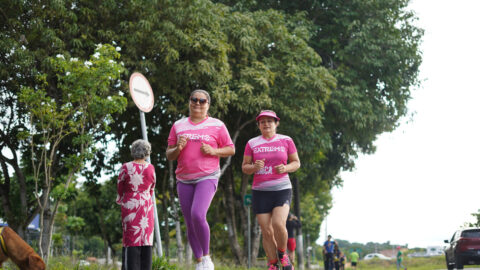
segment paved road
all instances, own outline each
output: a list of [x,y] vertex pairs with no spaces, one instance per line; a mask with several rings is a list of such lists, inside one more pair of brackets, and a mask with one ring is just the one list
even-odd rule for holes
[[[474,270],[480,270],[480,268],[465,268],[463,269]],[[437,270],[448,270],[446,269],[434,269]],[[455,270],[457,269],[455,268],[454,268]]]

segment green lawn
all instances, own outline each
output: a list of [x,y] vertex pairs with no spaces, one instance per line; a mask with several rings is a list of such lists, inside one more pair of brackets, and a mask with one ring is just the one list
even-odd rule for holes
[[[52,270],[65,270],[69,269],[82,270],[118,270],[118,268],[93,263],[88,266],[83,266],[79,264],[79,260],[74,259],[70,257],[56,257],[50,259],[47,269]],[[404,261],[404,265],[410,270],[425,270],[446,269],[445,260],[444,256],[435,256],[437,257],[423,258],[406,258]],[[356,269],[360,270],[396,270],[395,260],[387,261],[373,259],[375,260],[361,261]],[[161,260],[154,261],[153,270],[193,270],[194,267],[170,265]],[[216,270],[246,270],[246,266],[237,266],[230,262],[222,262],[214,259]],[[4,270],[16,270],[18,269],[10,260],[4,263]],[[262,262],[260,262],[257,267],[249,268],[252,270],[265,270],[267,269],[266,265],[262,267]],[[323,262],[321,261],[316,263],[313,269],[323,269]],[[479,266],[467,266],[464,268],[474,268]],[[348,267],[345,269],[353,269]]]

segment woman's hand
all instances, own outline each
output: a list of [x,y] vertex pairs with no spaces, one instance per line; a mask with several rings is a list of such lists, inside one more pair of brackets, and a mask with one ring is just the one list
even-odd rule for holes
[[275,169],[278,174],[282,174],[287,172],[286,167],[284,164],[279,164],[281,165],[274,166]]
[[180,153],[185,147],[187,143],[188,139],[186,136],[179,136],[178,140],[176,145],[171,145],[167,146],[166,155],[167,159],[170,160],[176,160],[180,154]]
[[200,149],[203,154],[215,156],[217,155],[216,150],[217,149],[215,149],[210,145],[202,142],[202,145]]
[[274,166],[275,171],[279,174],[296,172],[295,171],[299,168],[300,168],[300,162],[297,151],[296,153],[291,154],[288,156],[289,162],[288,164],[281,164]]
[[263,168],[264,168],[265,163],[265,159],[261,159],[263,160],[256,160],[254,164],[253,163],[255,170],[255,172],[257,172]]
[[179,139],[177,143],[177,147],[179,151],[182,151],[185,146],[186,146],[188,139],[187,137],[183,136],[179,136]]

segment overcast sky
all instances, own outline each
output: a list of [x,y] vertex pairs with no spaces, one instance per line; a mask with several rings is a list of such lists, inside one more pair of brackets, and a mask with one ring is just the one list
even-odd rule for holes
[[474,0],[413,0],[410,6],[419,18],[417,25],[426,30],[422,44],[423,62],[420,68],[420,78],[425,80],[420,88],[413,91],[409,107],[414,114],[411,121],[404,120],[396,131],[381,135],[376,142],[377,149],[376,154],[358,157],[354,172],[343,172],[344,186],[333,191],[334,205],[322,227],[320,241],[324,241],[326,231],[335,238],[356,242],[365,243],[370,241],[383,243],[387,241],[411,247],[442,246],[444,239],[450,239],[454,232],[468,221],[474,220],[471,214],[480,209],[479,152],[480,126],[480,41],[480,1]]

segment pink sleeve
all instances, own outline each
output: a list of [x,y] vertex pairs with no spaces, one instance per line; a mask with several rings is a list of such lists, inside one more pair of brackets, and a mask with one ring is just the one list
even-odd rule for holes
[[253,156],[252,150],[248,142],[247,142],[244,153],[244,156]]
[[219,148],[221,148],[226,146],[230,146],[234,147],[234,146],[233,142],[225,125],[223,125],[219,132],[219,140],[218,144]]
[[291,138],[287,140],[288,150],[288,155],[298,152],[297,151],[296,147],[292,139]]
[[177,144],[177,137],[175,128],[175,124],[174,124],[171,129],[169,135],[168,140],[168,144],[169,146],[173,145],[173,146]]

